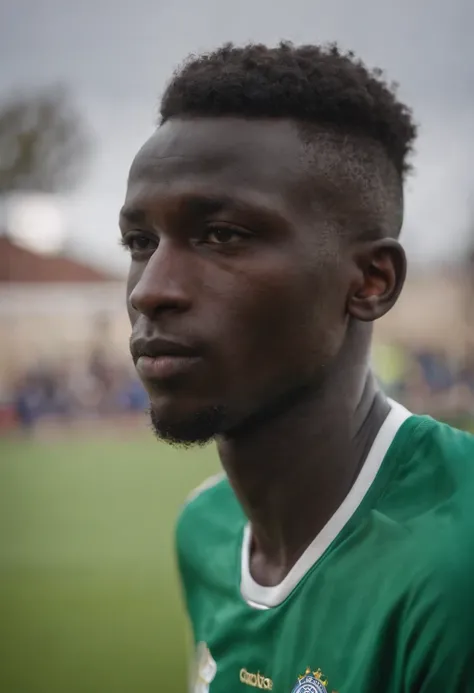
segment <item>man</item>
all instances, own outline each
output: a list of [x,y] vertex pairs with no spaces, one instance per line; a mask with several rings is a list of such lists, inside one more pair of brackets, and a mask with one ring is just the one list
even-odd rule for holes
[[405,278],[405,255],[397,239],[403,220],[403,182],[416,132],[411,115],[382,80],[380,71],[370,72],[351,54],[343,54],[336,46],[225,47],[189,61],[175,74],[162,99],[160,126],[134,159],[120,221],[124,245],[131,251],[127,304],[133,328],[130,351],[149,396],[152,425],[160,438],[185,445],[216,440],[225,475],[194,494],[182,512],[177,532],[179,562],[197,650],[194,690],[225,693],[258,689],[286,693],[342,693],[474,691],[473,577],[474,511],[473,438],[427,418],[414,416],[380,392],[368,365],[373,321],[387,313],[397,300]]

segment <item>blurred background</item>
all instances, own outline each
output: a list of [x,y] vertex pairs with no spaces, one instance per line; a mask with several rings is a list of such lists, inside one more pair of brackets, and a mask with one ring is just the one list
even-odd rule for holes
[[171,73],[187,54],[213,48],[226,40],[276,42],[281,39],[315,43],[335,40],[359,54],[371,66],[382,66],[399,85],[400,97],[412,106],[421,129],[412,175],[407,183],[404,243],[411,263],[406,287],[397,308],[376,326],[373,364],[388,393],[416,412],[430,414],[461,427],[474,428],[474,189],[472,124],[474,120],[474,5],[468,0],[402,0],[389,4],[371,0],[293,1],[290,5],[269,0],[243,0],[239,3],[143,0],[117,5],[107,1],[7,0],[0,5],[0,687],[1,693],[54,693],[180,691],[185,690],[188,639],[173,557],[173,525],[180,506],[190,489],[218,468],[213,448],[182,453],[156,443],[146,425],[146,398],[132,371],[127,351],[129,330],[124,303],[125,256],[118,246],[117,220],[131,158],[153,129],[160,95]]

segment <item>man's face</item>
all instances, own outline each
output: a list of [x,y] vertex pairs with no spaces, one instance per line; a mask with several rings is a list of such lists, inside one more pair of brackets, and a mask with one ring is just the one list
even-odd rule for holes
[[340,350],[346,328],[347,264],[338,234],[330,228],[323,213],[318,213],[318,182],[313,180],[314,198],[308,195],[308,174],[301,160],[302,146],[295,127],[288,121],[260,121],[226,118],[171,120],[158,130],[137,155],[131,167],[125,203],[120,218],[122,237],[132,254],[126,295],[132,328],[131,352],[150,399],[152,421],[158,435],[173,442],[204,442],[216,435],[228,433],[308,387],[317,387],[328,364]]

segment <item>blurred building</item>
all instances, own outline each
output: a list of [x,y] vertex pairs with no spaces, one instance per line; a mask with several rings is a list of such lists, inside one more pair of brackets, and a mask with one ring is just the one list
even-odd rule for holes
[[5,233],[0,238],[0,380],[5,384],[24,370],[42,363],[54,364],[56,368],[71,368],[75,361],[83,363],[93,351],[102,350],[113,360],[122,360],[127,357],[129,330],[125,308],[125,290],[123,278],[61,254],[48,254],[37,252],[17,242]]
[[458,266],[415,268],[409,273],[404,289],[395,307],[383,318],[376,323],[375,336],[377,341],[389,344],[396,344],[411,350],[426,350],[442,352],[456,360],[468,359],[474,348],[474,314],[472,310],[472,287],[467,267]]

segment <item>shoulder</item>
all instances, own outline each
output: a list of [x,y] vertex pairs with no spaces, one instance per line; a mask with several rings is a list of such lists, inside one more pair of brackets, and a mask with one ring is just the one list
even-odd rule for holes
[[189,611],[192,617],[194,610],[192,603],[195,596],[204,584],[212,591],[222,589],[222,585],[232,585],[235,577],[237,554],[237,547],[240,542],[246,520],[242,510],[225,475],[219,475],[207,480],[190,494],[181,511],[176,525],[175,546],[178,567]]
[[467,432],[459,430],[447,424],[435,420],[426,416],[413,416],[405,423],[405,434],[407,442],[403,447],[406,463],[424,471],[427,476],[437,476],[454,487],[474,485],[474,436]]
[[215,512],[219,513],[224,510],[227,513],[238,506],[236,498],[227,478],[226,474],[222,472],[211,476],[204,481],[189,493],[181,509],[180,518],[187,517],[194,517],[204,515],[209,515]]
[[448,424],[426,416],[424,417],[414,417],[427,423],[433,443],[440,449],[449,448],[452,452],[464,455],[467,449],[472,452],[474,449],[474,436],[467,431],[458,429]]
[[417,444],[421,444],[423,452],[434,452],[444,457],[448,456],[452,459],[458,459],[465,460],[468,456],[472,461],[474,453],[474,436],[470,433],[466,431],[458,429],[448,424],[434,419],[428,416],[420,416],[412,415],[409,419]]
[[473,510],[474,486],[474,437],[470,434],[430,418],[413,416],[406,422],[403,441],[395,451],[397,458],[393,468],[394,473],[384,492],[383,501],[384,512],[399,524],[407,533],[407,540],[403,545],[416,564],[421,565],[422,560],[437,573],[447,565],[455,566],[464,558],[458,549],[462,543],[466,545],[466,551],[474,551],[474,514]]
[[184,506],[185,507],[204,493],[204,492],[217,486],[226,480],[226,476],[224,472],[220,472],[211,476],[206,479],[189,493],[185,501]]
[[176,529],[178,552],[183,552],[199,539],[200,543],[207,542],[216,542],[227,536],[236,525],[240,526],[243,513],[225,474],[221,473],[214,475],[203,482],[189,494],[179,514]]

